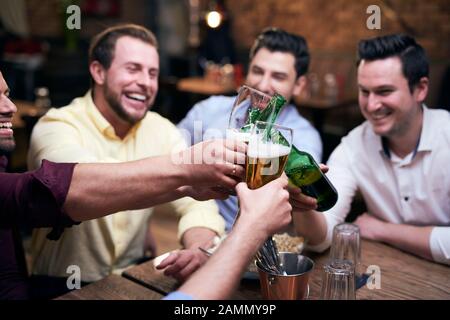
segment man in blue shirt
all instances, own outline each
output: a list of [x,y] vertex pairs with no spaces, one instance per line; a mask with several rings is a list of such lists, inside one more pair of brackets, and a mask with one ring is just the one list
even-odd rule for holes
[[[289,102],[294,95],[299,95],[306,84],[306,74],[309,64],[309,54],[307,44],[304,38],[279,29],[270,28],[263,31],[257,38],[250,52],[250,63],[245,83],[249,86],[270,95],[277,93],[282,95]],[[213,96],[194,106],[187,115],[177,126],[187,138],[187,143],[192,144],[212,138],[224,137],[228,125],[228,121],[235,97]],[[293,144],[299,149],[310,153],[317,162],[321,162],[322,150],[322,142],[316,129],[304,118],[298,112],[294,104],[289,103],[282,110],[276,122],[281,125],[294,129],[294,137]],[[237,199],[234,195],[225,200],[217,200],[221,214],[226,222],[226,230],[230,231],[238,209]]]

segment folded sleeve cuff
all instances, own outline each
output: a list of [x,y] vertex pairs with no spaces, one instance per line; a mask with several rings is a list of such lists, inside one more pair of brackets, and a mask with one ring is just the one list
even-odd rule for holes
[[50,192],[53,201],[48,202],[56,205],[50,210],[45,210],[48,220],[45,224],[54,227],[47,237],[51,240],[58,240],[65,228],[79,223],[72,220],[66,213],[63,208],[70,186],[73,174],[75,163],[54,163],[49,161],[43,160],[41,168],[33,174],[36,180],[40,182],[40,184]]
[[432,256],[434,261],[448,265],[450,265],[450,227],[434,227],[431,233],[430,238],[430,248]]
[[184,233],[189,229],[195,227],[202,227],[210,229],[215,232],[220,236],[224,234],[225,230],[225,222],[223,218],[218,213],[209,211],[196,210],[182,216],[179,222],[178,231],[178,238],[181,239]]
[[325,240],[323,242],[316,245],[307,245],[306,248],[307,249],[314,252],[322,252],[329,248],[331,244],[332,240],[332,236],[334,227],[335,226],[340,223],[343,222],[343,219],[334,215],[330,213],[325,212],[323,213],[319,213],[317,214],[322,214],[325,218],[327,226],[327,232]]

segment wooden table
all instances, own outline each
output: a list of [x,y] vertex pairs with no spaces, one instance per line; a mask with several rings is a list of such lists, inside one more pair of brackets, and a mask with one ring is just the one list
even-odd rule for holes
[[79,290],[74,290],[56,299],[57,300],[159,300],[164,296],[152,290],[148,290],[144,287],[117,275],[111,275],[99,281],[89,285]]
[[[450,267],[430,262],[380,243],[362,240],[362,263],[364,270],[371,265],[379,266],[381,273],[381,288],[370,290],[366,285],[357,291],[357,299],[371,300],[376,299],[441,299],[450,300]],[[176,282],[171,278],[165,277],[161,272],[154,269],[153,262],[150,261],[131,268],[124,272],[122,278],[117,276],[110,276],[100,281],[60,297],[59,299],[158,299],[177,288]],[[310,299],[315,300],[319,298],[321,285],[321,270],[328,257],[328,251],[323,254],[305,253],[315,261],[315,267],[310,278]],[[238,289],[231,299],[244,300],[250,299],[255,300],[261,299],[259,280],[242,280]]]

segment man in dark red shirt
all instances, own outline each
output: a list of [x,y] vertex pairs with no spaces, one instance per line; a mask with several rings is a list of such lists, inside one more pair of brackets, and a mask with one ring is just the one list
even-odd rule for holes
[[42,227],[54,227],[48,238],[57,239],[65,227],[69,227],[78,222],[96,218],[126,209],[141,209],[187,196],[200,200],[215,198],[224,198],[228,196],[226,190],[233,190],[238,181],[244,175],[244,168],[234,163],[245,163],[245,145],[223,141],[211,141],[191,147],[179,154],[179,159],[202,159],[201,163],[175,163],[173,156],[154,157],[132,162],[115,164],[60,164],[44,161],[38,170],[21,174],[4,173],[7,162],[4,153],[13,151],[15,145],[12,127],[12,118],[17,110],[9,98],[9,89],[0,71],[0,299],[25,299],[30,296],[25,274],[18,264],[17,246],[15,245],[12,231],[15,226]]

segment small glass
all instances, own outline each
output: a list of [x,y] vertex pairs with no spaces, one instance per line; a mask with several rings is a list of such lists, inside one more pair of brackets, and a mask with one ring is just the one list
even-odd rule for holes
[[322,300],[356,300],[355,285],[355,277],[353,265],[347,262],[333,261],[323,266],[322,288],[320,298]]
[[353,265],[355,274],[357,277],[360,276],[360,263],[361,257],[360,234],[360,230],[358,226],[354,224],[348,223],[342,223],[335,226],[333,230],[333,234],[331,247],[330,254],[330,262],[341,262],[348,263]]

